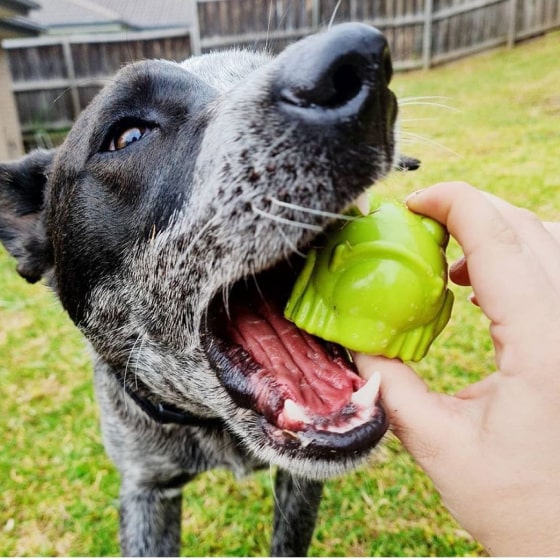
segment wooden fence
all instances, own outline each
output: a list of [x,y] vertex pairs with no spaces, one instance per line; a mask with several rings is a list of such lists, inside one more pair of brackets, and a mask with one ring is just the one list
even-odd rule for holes
[[514,45],[516,41],[560,26],[560,0],[197,0],[193,0],[193,25],[189,31],[173,31],[153,33],[125,33],[75,37],[53,37],[19,40],[6,43],[22,128],[28,139],[39,130],[67,129],[82,109],[124,63],[145,58],[165,58],[179,61],[191,55],[236,45],[252,49],[265,48],[277,53],[292,41],[324,28],[330,24],[345,21],[364,21],[381,29],[389,39],[395,68],[399,70],[427,67],[479,51],[505,44]]
[[9,54],[9,63],[21,126],[26,140],[37,131],[66,130],[98,91],[110,81],[118,69],[128,62],[149,58],[159,58],[182,61],[190,55],[190,35],[184,31],[151,33],[113,33],[94,35],[51,37],[15,40],[3,43]]
[[235,45],[241,45],[251,48],[267,47],[274,52],[281,50],[289,43],[334,23],[346,21],[362,21],[378,27],[388,37],[396,70],[426,67],[503,44],[513,45],[516,41],[560,26],[560,0],[274,0],[198,0],[198,21],[192,32],[193,53],[203,52]]

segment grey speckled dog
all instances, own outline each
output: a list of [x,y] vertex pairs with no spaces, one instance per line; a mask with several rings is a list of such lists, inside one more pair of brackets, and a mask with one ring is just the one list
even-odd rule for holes
[[377,390],[358,376],[340,348],[303,334],[283,319],[281,312],[306,249],[330,221],[370,185],[396,165],[394,126],[398,104],[388,88],[392,70],[386,41],[376,29],[360,24],[343,24],[292,45],[277,57],[240,51],[203,55],[180,64],[163,61],[146,61],[125,67],[81,115],[62,146],[56,151],[38,151],[17,162],[0,166],[0,239],[18,262],[18,272],[31,283],[44,278],[90,343],[95,361],[95,386],[102,413],[105,447],[121,473],[121,544],[124,555],[175,555],[179,554],[182,487],[199,473],[218,466],[241,474],[272,464],[278,466],[272,555],[305,555],[312,534],[324,479],[356,467],[370,452],[388,428],[384,413],[376,403]]

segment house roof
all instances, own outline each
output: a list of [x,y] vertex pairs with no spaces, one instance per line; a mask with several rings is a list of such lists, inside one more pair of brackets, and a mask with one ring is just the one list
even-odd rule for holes
[[4,19],[5,18],[15,16],[25,16],[30,9],[35,9],[41,7],[38,3],[31,0],[0,0],[0,18]]
[[120,23],[120,18],[117,12],[104,7],[97,2],[93,2],[89,0],[46,0],[42,2],[40,9],[31,11],[30,16],[33,21],[39,22],[47,28],[52,27],[114,23]]
[[35,36],[43,30],[41,26],[26,17],[28,10],[40,8],[39,4],[31,0],[0,0],[0,39]]
[[117,25],[125,29],[141,30],[186,27],[190,27],[189,14],[189,0],[41,0],[41,8],[30,12],[30,18],[37,23],[51,29],[75,28],[97,26],[113,26]]
[[109,6],[118,11],[129,26],[138,30],[143,29],[181,27],[190,27],[189,0],[158,0],[157,2],[153,0],[96,0],[99,4],[107,7]]
[[0,19],[0,40],[11,38],[34,37],[38,35],[44,29],[23,17],[14,17],[7,19]]

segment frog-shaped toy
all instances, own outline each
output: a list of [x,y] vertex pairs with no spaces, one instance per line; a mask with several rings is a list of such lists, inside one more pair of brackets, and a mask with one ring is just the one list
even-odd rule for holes
[[393,200],[385,200],[370,189],[368,193],[369,211],[365,216],[355,207],[351,208],[346,219],[338,221],[327,231],[324,247],[310,250],[304,267],[295,284],[285,310],[285,316],[300,328],[325,340],[338,343],[351,350],[405,360],[418,361],[426,355],[431,344],[444,328],[450,317],[454,298],[447,286],[447,264],[445,252],[449,236],[445,228],[434,220],[413,213],[403,204]]

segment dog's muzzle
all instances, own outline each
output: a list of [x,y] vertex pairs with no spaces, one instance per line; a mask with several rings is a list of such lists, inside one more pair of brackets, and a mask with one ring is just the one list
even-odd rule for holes
[[[359,376],[345,349],[307,334],[285,319],[282,314],[297,272],[298,258],[294,253],[289,260],[253,276],[240,280],[227,294],[217,293],[210,307],[202,336],[208,357],[224,387],[238,406],[256,413],[257,422],[270,445],[288,455],[343,462],[345,457],[357,458],[368,453],[384,435],[388,426],[386,415],[378,403],[379,378],[365,381]],[[393,159],[393,130],[397,109],[396,99],[387,86],[393,73],[387,41],[377,29],[361,24],[343,24],[329,31],[311,36],[289,47],[278,57],[272,95],[277,109],[284,118],[308,131],[308,136],[319,144],[333,142],[344,147],[358,179],[339,186],[347,191],[334,196],[357,196],[366,187],[368,158],[378,158],[376,171],[383,175],[382,163],[389,166]],[[354,148],[359,146],[366,155],[358,161]],[[279,261],[276,254],[270,263]]]

